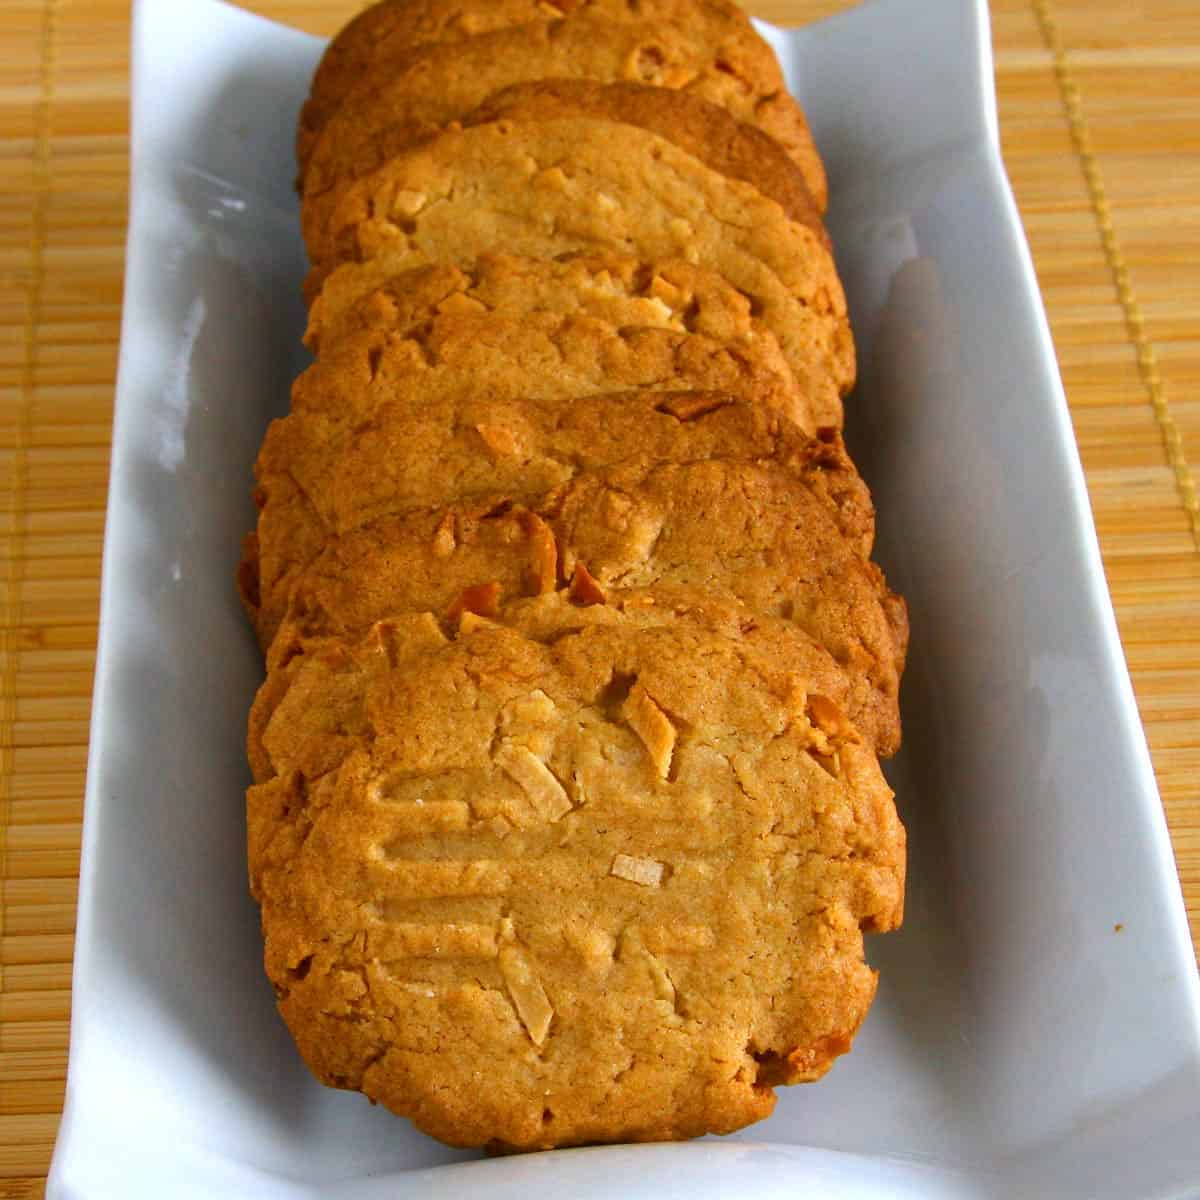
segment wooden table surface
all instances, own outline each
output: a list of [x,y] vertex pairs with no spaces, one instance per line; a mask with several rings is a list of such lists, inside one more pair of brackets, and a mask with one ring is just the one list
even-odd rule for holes
[[[0,1197],[41,1196],[61,1103],[67,1051],[72,942],[113,393],[118,344],[127,189],[128,15],[126,0],[7,0],[0,13],[0,345],[0,477],[3,489],[3,613],[0,638]],[[1200,928],[1200,320],[1200,5],[1190,0],[996,0],[992,12],[1004,154],[1036,262],[1084,463],[1113,599],[1175,846],[1194,938]],[[254,11],[317,33],[330,33],[356,8],[352,0],[252,0]],[[754,0],[754,13],[784,23],[807,22],[848,6],[844,0]]]

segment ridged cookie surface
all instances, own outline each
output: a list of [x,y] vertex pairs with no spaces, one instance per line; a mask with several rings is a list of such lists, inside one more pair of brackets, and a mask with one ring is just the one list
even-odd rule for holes
[[593,1141],[661,1139],[731,1131],[771,1112],[774,1084],[817,1078],[848,1048],[875,991],[875,976],[862,959],[862,929],[889,929],[899,921],[903,892],[903,832],[875,760],[833,702],[739,637],[684,619],[654,624],[598,604],[583,610],[553,599],[556,610],[515,626],[471,620],[452,641],[426,621],[422,633],[378,626],[362,643],[298,660],[297,679],[271,719],[283,729],[310,728],[300,759],[266,729],[273,775],[249,794],[251,878],[263,912],[267,966],[285,1019],[311,1068],[327,1083],[361,1090],[450,1144],[533,1148]]

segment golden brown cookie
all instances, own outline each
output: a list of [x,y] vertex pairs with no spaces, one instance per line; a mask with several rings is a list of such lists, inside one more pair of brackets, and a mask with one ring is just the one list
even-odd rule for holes
[[364,641],[294,660],[292,683],[263,731],[270,776],[247,797],[251,880],[262,909],[266,964],[282,1014],[312,1070],[332,1086],[361,1090],[449,1144],[529,1149],[586,1142],[678,1138],[733,1130],[770,1113],[776,1084],[816,1079],[849,1047],[875,992],[875,976],[862,959],[862,931],[893,928],[903,905],[904,834],[876,761],[833,700],[810,687],[802,672],[755,649],[752,638],[684,618],[661,622],[550,598],[534,603],[538,616],[467,620],[452,641],[427,617],[374,628]]
[[[524,122],[503,121],[445,133],[423,147],[397,157],[343,194],[330,238],[316,251],[313,281],[324,280],[328,305],[333,310],[405,269],[436,262],[468,264],[490,250],[543,259],[579,252],[617,252],[650,261],[679,257],[722,276],[750,300],[753,314],[777,336],[809,407],[823,426],[841,424],[841,398],[854,379],[854,350],[843,293],[830,255],[811,230],[788,219],[778,205],[747,184],[718,174],[671,143],[641,128],[582,118]],[[324,278],[338,261],[366,263],[345,267]]]
[[[808,680],[810,688],[830,698],[855,725],[851,681],[827,650],[792,622],[755,613],[731,596],[667,584],[646,589],[602,587],[578,566],[569,585],[555,589],[553,533],[528,510],[477,518],[458,510],[434,518],[445,530],[447,519],[459,540],[450,556],[432,551],[438,530],[424,513],[382,523],[334,542],[305,576],[268,658],[268,676],[252,708],[247,745],[256,780],[263,781],[275,774],[271,757],[303,759],[307,771],[326,751],[308,723],[274,723],[269,749],[264,733],[293,684],[308,688],[302,660],[357,645],[367,636],[387,639],[392,658],[407,652],[401,643],[410,636],[423,643],[434,628],[450,639],[486,619],[518,624],[531,637],[553,636],[567,615],[578,626],[622,620],[625,613],[642,625],[666,625],[682,620],[735,639]],[[340,566],[350,573],[333,574]]]
[[[440,264],[414,268],[377,281],[375,271],[349,278],[364,289],[357,295],[348,286],[333,294],[322,293],[311,309],[304,343],[318,356],[322,341],[374,327],[394,333],[417,329],[445,314],[456,312],[482,316],[498,312],[508,319],[532,312],[596,318],[617,328],[644,327],[700,334],[725,343],[760,343],[763,359],[769,354],[778,374],[790,379],[791,371],[778,352],[776,336],[752,316],[752,302],[719,275],[677,258],[648,263],[620,253],[568,255],[556,260],[487,253],[467,265]],[[793,416],[802,427],[815,427],[814,419],[797,409]]]
[[800,168],[820,213],[827,207],[827,178],[800,108],[787,92],[775,55],[734,4],[648,0],[632,6],[618,0],[594,0],[565,15],[519,3],[476,0],[475,6],[453,5],[458,22],[448,33],[431,28],[419,42],[400,33],[406,14],[381,10],[352,24],[335,40],[319,69],[302,115],[297,143],[301,189],[305,197],[325,191],[341,173],[369,170],[408,143],[462,117],[494,91],[514,83],[554,77],[636,82],[687,91],[723,107],[734,117],[757,126],[783,147]]
[[[789,218],[812,229],[827,249],[830,242],[802,172],[774,140],[754,126],[731,116],[726,110],[690,93],[635,83],[600,83],[585,79],[539,79],[506,88],[460,119],[464,127],[506,119],[528,121],[585,116],[643,128],[666,139],[722,175],[751,184],[767,198],[775,200]],[[345,187],[420,139],[395,126],[368,158],[348,146],[319,173],[316,169],[302,206],[302,224],[307,241],[318,245]],[[422,129],[423,137],[432,136],[438,129]]]
[[766,407],[795,421],[801,414],[787,365],[773,339],[754,335],[728,341],[669,327],[623,326],[587,313],[477,311],[453,306],[425,323],[405,328],[372,325],[338,339],[293,385],[292,410],[323,414],[336,427],[367,419],[379,406],[423,389],[425,399],[485,383],[491,397],[571,397],[596,391],[643,387],[665,390],[684,388],[721,389],[756,398]]

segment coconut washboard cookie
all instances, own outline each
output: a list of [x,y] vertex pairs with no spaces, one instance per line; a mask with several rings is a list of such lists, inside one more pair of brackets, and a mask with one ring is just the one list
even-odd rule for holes
[[[455,311],[478,317],[493,313],[508,316],[537,312],[593,317],[617,328],[648,327],[702,335],[724,343],[761,344],[761,355],[770,357],[781,376],[791,378],[790,369],[779,354],[777,337],[754,317],[750,300],[716,273],[677,258],[648,262],[620,253],[570,254],[553,260],[487,252],[468,264],[443,263],[405,270],[393,276],[366,270],[345,277],[346,288],[322,294],[310,311],[304,342],[318,356],[323,339],[339,341],[351,332],[374,328],[403,336]],[[795,405],[791,416],[805,428],[814,420]]]
[[[344,580],[319,576],[337,560],[351,568],[373,553],[365,535],[344,539],[309,576],[273,646],[268,682],[255,698],[248,730],[249,757],[257,781],[273,776],[272,759],[295,758],[307,770],[318,770],[313,754],[325,753],[312,738],[316,724],[272,721],[284,698],[294,712],[303,703],[321,725],[324,702],[311,690],[329,675],[309,670],[305,660],[335,655],[388,629],[392,657],[406,653],[405,640],[413,636],[422,645],[431,627],[452,638],[467,629],[498,621],[517,625],[529,636],[557,637],[566,622],[579,626],[628,618],[642,625],[669,626],[684,621],[741,641],[748,649],[805,678],[810,689],[830,698],[852,721],[849,678],[824,648],[790,622],[755,614],[740,602],[688,587],[602,588],[579,566],[568,588],[554,592],[552,535],[529,514],[520,512],[455,529],[461,540],[453,560],[428,552],[429,541],[391,542],[397,554],[381,564],[390,577],[375,591],[375,601],[386,587],[397,599],[383,623],[367,619],[373,601],[354,595]],[[471,570],[480,567],[507,573],[510,557],[518,566],[518,578],[468,585],[468,579],[489,577]],[[416,516],[404,532],[419,533],[423,517]],[[402,577],[404,566],[412,569],[412,578]],[[515,541],[519,554],[510,554]]]
[[451,304],[419,324],[392,323],[390,305],[379,320],[323,345],[321,355],[293,386],[292,411],[321,414],[333,430],[344,435],[381,405],[424,387],[426,398],[462,385],[475,386],[486,369],[491,396],[569,396],[635,387],[722,389],[756,398],[804,430],[810,421],[788,362],[773,336],[754,332],[726,339],[680,328],[668,309],[654,325],[621,324],[591,312],[583,301],[574,312],[518,305],[515,310]]
[[[716,272],[749,298],[755,314],[778,338],[802,393],[821,425],[841,425],[841,398],[854,381],[855,361],[844,296],[831,256],[814,231],[793,221],[751,185],[717,173],[670,142],[639,127],[580,117],[531,121],[502,121],[446,132],[430,143],[398,156],[342,194],[328,238],[314,253],[313,298],[324,281],[330,309],[338,307],[340,294],[356,296],[402,270],[432,262],[469,263],[488,250],[548,259],[572,252],[619,252],[649,261],[677,257]],[[347,267],[325,279],[339,262],[367,264]]]
[[580,611],[556,602],[559,612],[516,624],[466,618],[452,641],[428,620],[416,628],[377,627],[364,642],[302,659],[293,685],[265,728],[271,775],[249,793],[251,879],[263,912],[267,965],[282,1013],[310,1067],[328,1084],[361,1090],[451,1145],[530,1149],[595,1141],[668,1139],[731,1131],[770,1114],[776,1084],[817,1079],[851,1043],[875,991],[875,976],[862,959],[862,931],[893,928],[902,910],[904,834],[874,758],[832,700],[737,637],[682,618],[665,625],[596,605]]
[[[715,103],[770,136],[797,164],[820,212],[826,208],[826,176],[801,109],[787,92],[774,54],[735,5],[654,0],[633,5],[615,0],[580,5],[563,17],[547,6],[517,25],[505,19],[505,3],[477,0],[473,5],[454,5],[465,18],[472,6],[489,27],[471,35],[404,44],[395,35],[372,39],[372,29],[345,31],[354,44],[331,49],[332,64],[348,68],[355,57],[354,74],[340,69],[332,80],[323,62],[302,117],[298,145],[301,190],[306,198],[324,192],[340,178],[370,170],[406,144],[467,113],[491,93],[512,84],[548,78],[580,78],[606,82],[633,82],[684,91]],[[377,8],[382,24],[394,16],[397,4]]]
[[[529,120],[588,116],[641,127],[666,139],[722,175],[751,184],[764,196],[777,202],[788,217],[811,228],[827,246],[827,235],[803,173],[774,140],[753,125],[734,119],[722,108],[692,94],[642,84],[624,83],[605,84],[583,79],[543,79],[507,87],[461,117],[460,125],[478,125],[502,119]],[[350,154],[313,172],[302,206],[302,226],[307,244],[319,247],[345,188],[371,171],[360,156]],[[441,132],[439,126],[405,133],[401,127],[391,129],[386,146],[378,145],[376,166],[419,141]]]

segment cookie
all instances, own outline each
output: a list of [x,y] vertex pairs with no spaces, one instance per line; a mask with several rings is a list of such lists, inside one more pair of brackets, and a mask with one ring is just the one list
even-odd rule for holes
[[[720,107],[690,93],[635,83],[600,83],[585,79],[541,79],[505,88],[461,119],[461,125],[470,126],[506,119],[525,121],[584,116],[640,127],[663,137],[722,175],[751,184],[767,198],[775,200],[789,218],[812,229],[827,249],[830,242],[802,172],[772,138],[749,123],[737,120]],[[322,230],[328,226],[343,188],[419,140],[410,126],[401,125],[391,129],[367,159],[347,146],[324,172],[313,171],[323,179],[319,187],[316,178],[306,193],[302,209],[302,223],[307,242],[319,244]],[[421,129],[426,137],[438,129]]]
[[[545,259],[488,253],[461,267],[446,263],[410,269],[384,279],[366,270],[346,281],[362,286],[359,293],[346,286],[334,294],[322,293],[311,308],[304,343],[318,356],[323,340],[374,327],[395,332],[418,329],[446,313],[465,312],[481,316],[495,312],[511,318],[528,311],[594,317],[616,327],[651,327],[698,334],[726,343],[759,342],[781,376],[790,379],[790,369],[776,351],[778,339],[753,316],[750,300],[717,274],[677,258],[648,263],[618,252]],[[804,427],[814,423],[797,406],[793,417]]]
[[711,25],[723,21],[734,26],[747,22],[744,12],[728,0],[640,0],[632,5],[626,0],[485,0],[471,4],[458,0],[384,0],[365,9],[338,32],[328,45],[315,72],[298,131],[298,159],[303,166],[309,146],[348,94],[379,66],[393,73],[411,59],[413,51],[434,43],[456,42],[464,39],[532,23],[556,21],[580,12],[612,22],[642,22],[655,19],[676,22],[702,10]]
[[382,518],[469,500],[481,512],[496,504],[527,502],[565,484],[581,472],[643,471],[658,463],[720,458],[773,463],[803,480],[852,551],[865,558],[873,538],[873,510],[866,489],[835,436],[811,440],[759,402],[751,374],[741,395],[683,390],[706,369],[725,371],[719,353],[715,361],[672,362],[658,375],[660,390],[598,394],[607,373],[603,355],[595,378],[572,379],[552,361],[544,380],[502,392],[502,375],[483,393],[469,371],[431,372],[427,387],[404,375],[381,380],[369,403],[347,389],[345,372],[321,362],[299,381],[296,392],[315,391],[311,411],[302,406],[269,429],[256,467],[260,513],[253,609],[261,639],[269,646],[297,571],[313,558],[328,537]]
[[[733,4],[683,4],[670,0],[631,6],[611,0],[578,6],[561,20],[548,8],[530,14],[526,6],[478,0],[473,12],[456,3],[454,15],[478,32],[417,43],[397,37],[396,21],[385,37],[374,37],[370,17],[335,40],[326,58],[340,67],[331,73],[322,62],[301,119],[298,146],[301,192],[307,197],[326,191],[343,173],[370,170],[406,144],[462,117],[490,94],[510,84],[554,77],[636,82],[686,91],[723,107],[734,117],[760,127],[798,164],[819,212],[826,210],[827,188],[825,173],[802,112],[787,91],[775,55]],[[377,28],[400,14],[380,12]],[[331,89],[330,74],[339,76]]]
[[360,1090],[449,1144],[527,1149],[592,1142],[681,1138],[736,1129],[771,1113],[776,1084],[816,1079],[849,1047],[875,992],[875,975],[862,959],[862,931],[893,928],[903,904],[904,834],[874,757],[833,701],[736,634],[684,619],[652,624],[627,611],[580,621],[580,609],[552,599],[535,620],[473,620],[450,641],[430,621],[378,628],[362,642],[304,658],[265,731],[271,775],[247,797],[251,881],[262,908],[266,965],[284,1018],[311,1069],[329,1085]]
[[[303,665],[306,658],[333,656],[367,638],[385,639],[391,657],[407,653],[405,638],[425,642],[434,630],[451,639],[488,620],[518,625],[529,637],[555,636],[567,616],[576,627],[635,619],[640,625],[667,625],[682,620],[743,641],[748,647],[808,679],[810,688],[826,696],[855,723],[852,682],[828,651],[791,621],[757,614],[732,597],[669,584],[646,588],[602,588],[583,570],[577,569],[569,585],[555,589],[554,536],[535,514],[525,511],[476,517],[459,510],[430,519],[425,513],[383,523],[334,542],[305,576],[268,658],[267,680],[256,698],[249,723],[248,751],[257,782],[274,775],[273,761],[289,761],[306,772],[319,771],[329,746],[308,721],[272,723],[275,712],[295,684],[307,697],[312,678]],[[458,543],[449,555],[435,549],[448,519]],[[334,574],[339,565],[353,574]],[[306,698],[306,712],[318,709]]]
[[[310,298],[324,281],[330,309],[338,309],[344,294],[357,296],[400,271],[433,262],[469,263],[490,250],[543,259],[578,252],[618,252],[650,261],[679,257],[721,275],[750,300],[754,315],[778,338],[803,396],[820,424],[841,425],[841,397],[854,381],[854,349],[842,290],[830,255],[811,230],[788,219],[779,207],[748,184],[723,176],[646,129],[583,118],[525,122],[504,121],[447,132],[421,148],[399,156],[343,193],[329,239],[316,253]],[[368,263],[327,274],[338,261]]]

